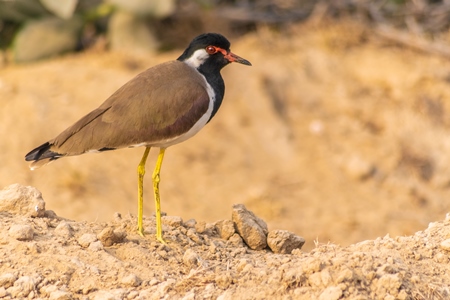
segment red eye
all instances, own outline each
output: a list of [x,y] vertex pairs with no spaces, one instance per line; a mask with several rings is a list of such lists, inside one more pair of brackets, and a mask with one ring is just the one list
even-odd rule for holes
[[206,48],[206,52],[211,55],[216,53],[217,51],[217,49],[213,46],[207,46]]

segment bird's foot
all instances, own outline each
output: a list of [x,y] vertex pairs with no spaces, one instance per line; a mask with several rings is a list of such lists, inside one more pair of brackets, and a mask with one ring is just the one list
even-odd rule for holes
[[145,237],[145,234],[143,228],[138,228],[137,230],[139,235],[142,237]]
[[162,236],[163,235],[158,236],[160,235],[156,235],[156,239],[161,243],[165,245],[167,245],[167,243]]

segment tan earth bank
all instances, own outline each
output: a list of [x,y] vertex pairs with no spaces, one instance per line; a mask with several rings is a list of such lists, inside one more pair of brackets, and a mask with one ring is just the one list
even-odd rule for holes
[[[222,71],[227,88],[224,102],[218,114],[196,137],[167,151],[160,184],[168,245],[157,244],[153,238],[153,199],[150,176],[145,178],[145,209],[147,238],[143,239],[135,234],[136,171],[143,149],[130,149],[63,159],[31,173],[23,159],[26,152],[51,138],[98,105],[125,82],[148,67],[177,57],[181,50],[163,54],[142,56],[94,50],[26,65],[6,65],[0,69],[0,188],[16,183],[35,187],[42,193],[48,208],[56,212],[37,217],[9,208],[1,212],[0,295],[6,297],[119,299],[124,298],[251,298],[394,299],[444,299],[449,296],[449,220],[441,221],[450,210],[450,62],[446,59],[400,47],[375,35],[371,30],[350,22],[336,24],[302,25],[277,33],[264,28],[232,42],[232,51],[253,62],[252,68],[230,65]],[[240,203],[268,223],[268,233],[281,229],[294,233],[290,238],[303,237],[306,242],[302,249],[289,254],[274,254],[270,249],[250,250],[237,234],[222,235],[223,224],[231,232],[233,205]],[[156,150],[147,161],[147,169],[152,170]],[[285,241],[284,234],[279,232],[278,241]]]
[[[52,210],[45,210],[45,204],[39,191],[31,187],[12,185],[0,192],[0,213],[2,220],[0,227],[0,297],[4,299],[28,298],[69,299],[262,299],[272,298],[279,299],[445,299],[450,297],[449,265],[450,245],[450,216],[444,221],[431,223],[427,229],[410,236],[392,238],[388,235],[373,241],[366,241],[346,247],[329,244],[319,245],[308,254],[300,250],[304,240],[294,246],[285,248],[288,239],[272,237],[277,233],[269,232],[268,242],[273,252],[254,243],[255,236],[247,234],[265,222],[250,213],[237,217],[234,208],[232,221],[225,220],[212,224],[198,223],[192,219],[185,222],[179,217],[167,217],[163,219],[166,245],[156,242],[154,238],[142,238],[136,232],[136,218],[115,214],[114,220],[106,223],[75,222],[58,217]],[[147,218],[144,223],[147,228],[154,225],[154,218]],[[246,244],[258,249],[253,251]]]

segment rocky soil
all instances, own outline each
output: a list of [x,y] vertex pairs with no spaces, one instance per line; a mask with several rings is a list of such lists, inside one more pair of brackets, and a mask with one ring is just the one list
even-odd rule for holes
[[122,216],[117,212],[110,222],[77,222],[60,217],[53,210],[46,210],[44,201],[39,191],[32,187],[11,185],[0,192],[0,298],[5,299],[201,299],[315,299],[331,300],[344,299],[445,299],[450,297],[450,216],[443,221],[430,223],[428,228],[413,235],[393,238],[388,235],[374,240],[369,240],[345,247],[332,244],[317,244],[315,249],[309,252],[300,251],[304,239],[281,231],[269,232],[268,247],[255,245],[256,233],[265,223],[241,205],[234,207],[232,219],[211,223],[193,220],[183,221],[180,217],[168,216],[163,217],[166,245],[157,242],[153,236],[154,218],[145,218],[145,227],[149,234],[144,238],[136,234],[136,218],[130,215]]

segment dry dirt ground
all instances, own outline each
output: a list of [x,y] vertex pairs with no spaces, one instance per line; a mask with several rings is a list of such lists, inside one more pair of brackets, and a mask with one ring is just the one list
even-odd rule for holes
[[[161,178],[162,209],[169,216],[179,216],[186,221],[173,227],[166,224],[170,240],[166,247],[153,240],[153,203],[150,176],[145,179],[145,208],[147,237],[143,239],[134,233],[136,202],[136,171],[143,149],[130,149],[63,159],[32,173],[22,158],[28,151],[51,138],[98,105],[125,82],[149,66],[177,57],[180,52],[143,56],[93,51],[26,65],[7,65],[0,69],[0,162],[0,187],[16,183],[34,186],[41,191],[48,208],[57,213],[34,219],[20,213],[1,212],[0,295],[10,297],[27,286],[32,297],[108,298],[250,298],[393,299],[444,299],[449,297],[450,278],[448,241],[450,237],[449,220],[442,221],[450,210],[450,62],[442,58],[400,47],[380,38],[367,29],[351,23],[296,26],[281,33],[263,29],[232,42],[232,51],[253,62],[252,68],[233,64],[223,70],[227,90],[222,108],[212,122],[194,138],[167,151]],[[306,245],[292,254],[274,254],[267,250],[255,251],[222,239],[210,225],[219,220],[231,219],[231,206],[240,202],[267,222],[269,229],[285,229],[305,238]],[[121,238],[110,247],[97,238],[105,228],[113,228]],[[18,241],[13,225],[27,225],[32,231],[31,238]],[[149,171],[153,168],[154,151],[146,164]],[[186,249],[193,250],[193,259],[184,259]],[[209,228],[192,225],[191,218]],[[79,239],[89,233],[92,240]]]

